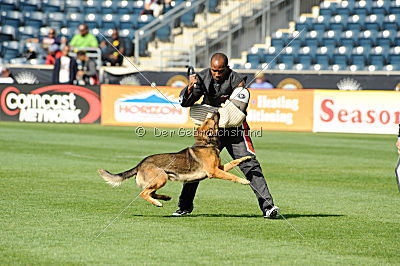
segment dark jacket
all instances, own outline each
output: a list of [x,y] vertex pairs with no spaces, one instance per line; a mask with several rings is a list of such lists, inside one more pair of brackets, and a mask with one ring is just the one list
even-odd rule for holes
[[[68,58],[72,59],[70,61],[70,71],[69,84],[73,84],[76,79],[77,69],[77,63],[75,59],[71,57]],[[58,84],[59,82],[59,75],[61,63],[61,57],[57,59],[56,59],[53,72],[52,80],[53,84]]]
[[218,86],[214,86],[214,80],[213,80],[210,68],[207,68],[197,74],[200,80],[200,84],[197,88],[193,88],[192,93],[189,95],[187,92],[187,86],[182,90],[180,95],[181,107],[190,107],[204,95],[202,103],[216,107],[220,107],[225,101],[231,95],[233,91],[242,81],[246,81],[246,77],[243,77],[236,72],[228,68],[228,72],[226,75],[226,79]]

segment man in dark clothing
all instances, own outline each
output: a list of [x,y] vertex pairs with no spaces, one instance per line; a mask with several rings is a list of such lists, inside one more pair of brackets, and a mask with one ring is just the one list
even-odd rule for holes
[[[182,107],[190,107],[204,95],[202,104],[220,107],[231,95],[235,89],[245,90],[248,94],[248,89],[240,88],[245,86],[245,79],[229,68],[227,56],[221,53],[215,53],[211,59],[211,67],[203,70],[197,74],[190,76],[189,85],[182,90],[180,98]],[[273,200],[265,180],[259,163],[255,157],[255,152],[250,138],[248,134],[249,128],[245,120],[239,128],[234,128],[220,129],[224,132],[220,132],[221,150],[225,147],[233,158],[236,159],[246,156],[252,156],[253,158],[240,164],[240,168],[250,182],[253,190],[258,200],[260,208],[265,218],[273,218],[278,214],[279,208],[274,205]],[[193,201],[199,182],[185,183],[182,190],[179,201],[179,209],[172,215],[177,216],[187,215],[193,211]],[[236,133],[241,131],[241,135]]]
[[53,79],[52,77],[53,84],[74,84],[74,83],[76,79],[77,69],[77,65],[76,60],[68,55],[70,50],[70,46],[65,46],[62,51],[62,55],[60,58],[56,59],[53,72]]
[[76,79],[77,79],[79,85],[97,85],[98,83],[98,78],[96,66],[96,63],[87,56],[85,51],[78,51],[77,55],[78,63],[78,71],[76,75]]
[[[124,40],[119,37],[119,33],[117,29],[113,29],[112,32],[111,36],[110,43],[106,41],[101,42],[100,46],[102,50],[102,58],[103,62],[107,65],[116,66],[121,66],[123,61],[123,56],[121,55],[125,55],[125,44]],[[118,51],[115,50],[117,49]]]

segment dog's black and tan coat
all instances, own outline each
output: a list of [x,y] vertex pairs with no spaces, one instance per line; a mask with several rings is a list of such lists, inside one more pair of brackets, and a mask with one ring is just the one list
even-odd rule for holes
[[164,186],[168,180],[187,182],[197,181],[209,178],[215,178],[228,180],[243,184],[250,184],[248,180],[236,176],[227,172],[242,162],[252,157],[248,156],[234,160],[222,166],[219,154],[220,152],[218,148],[219,144],[218,130],[219,114],[215,112],[211,117],[206,119],[200,127],[196,129],[195,136],[195,143],[193,146],[176,153],[169,153],[152,155],[145,158],[135,167],[127,171],[117,174],[113,174],[103,169],[99,169],[99,172],[105,181],[114,186],[119,186],[124,180],[136,175],[136,181],[139,187],[144,188],[139,196],[160,208],[163,204],[157,200],[170,200],[171,197],[164,195],[156,194],[156,191]]

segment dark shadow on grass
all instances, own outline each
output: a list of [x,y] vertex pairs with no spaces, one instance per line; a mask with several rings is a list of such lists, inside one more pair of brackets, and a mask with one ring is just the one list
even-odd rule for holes
[[[137,217],[148,217],[169,218],[191,218],[202,217],[223,218],[259,218],[263,217],[261,215],[251,214],[191,214],[186,216],[178,217],[170,215],[147,215],[137,214],[133,214],[130,216]],[[332,217],[342,217],[346,215],[330,214],[287,214],[283,213],[282,215],[287,219],[309,217],[313,218]],[[278,215],[275,219],[284,219],[282,216]]]

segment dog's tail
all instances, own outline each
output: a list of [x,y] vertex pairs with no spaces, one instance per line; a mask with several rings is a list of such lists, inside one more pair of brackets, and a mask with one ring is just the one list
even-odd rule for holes
[[127,179],[137,174],[138,170],[138,166],[124,172],[122,172],[118,174],[113,174],[107,171],[108,170],[100,169],[98,171],[99,173],[105,181],[109,184],[114,187],[121,185],[122,182]]

